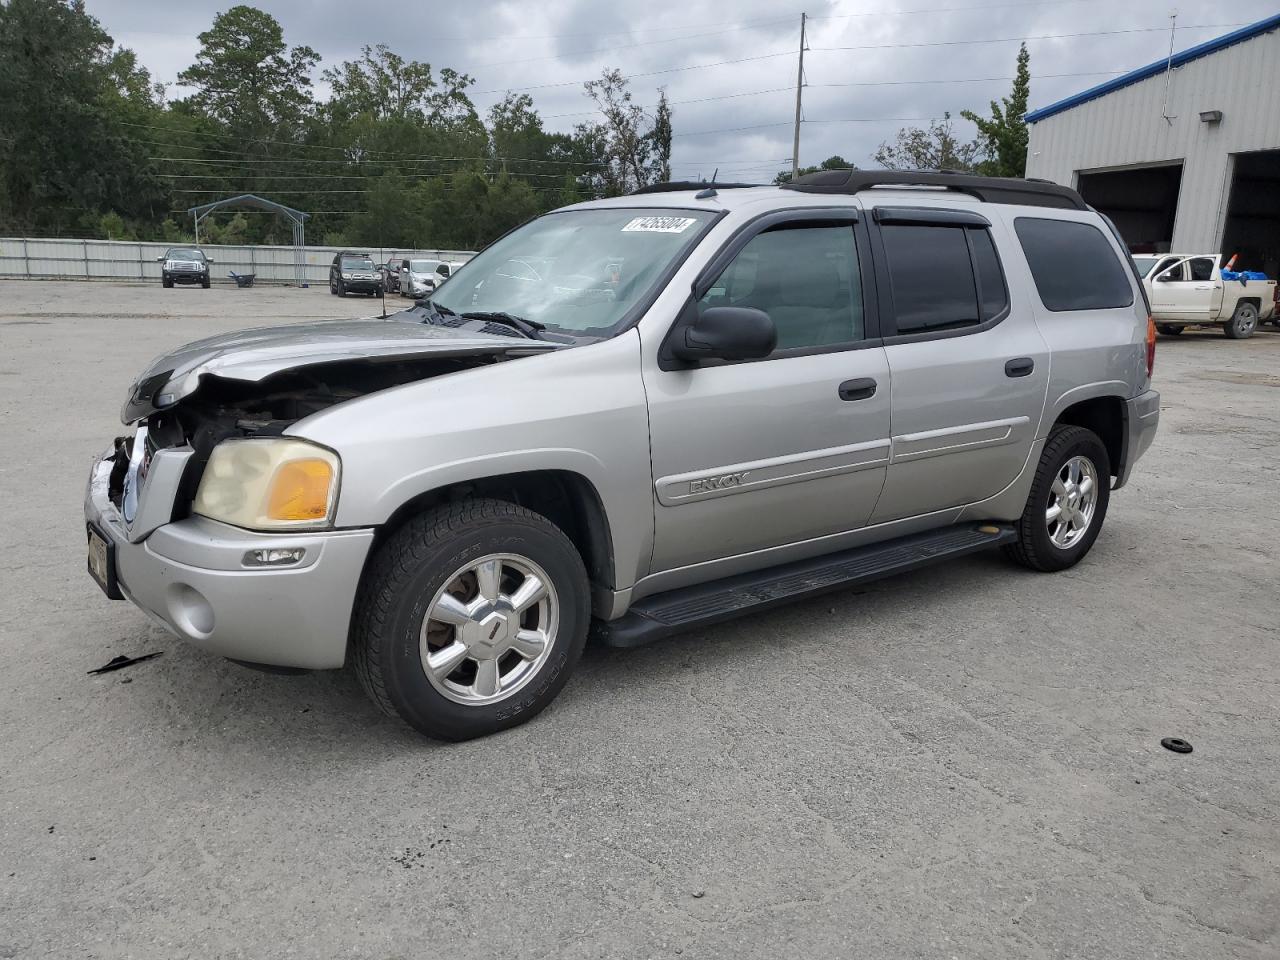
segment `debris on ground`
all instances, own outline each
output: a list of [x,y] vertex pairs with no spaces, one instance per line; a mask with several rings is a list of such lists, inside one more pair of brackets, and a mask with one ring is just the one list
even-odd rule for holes
[[160,656],[162,651],[159,651],[133,658],[122,655],[116,656],[101,667],[88,671],[88,675],[95,675],[110,672],[131,666]]

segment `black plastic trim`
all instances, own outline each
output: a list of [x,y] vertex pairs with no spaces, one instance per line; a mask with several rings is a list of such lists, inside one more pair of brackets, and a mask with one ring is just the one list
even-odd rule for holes
[[881,171],[835,170],[818,172],[799,177],[793,182],[780,185],[780,189],[817,194],[854,194],[876,187],[906,186],[911,187],[938,187],[971,195],[985,202],[1084,210],[1089,209],[1076,190],[1043,180],[1011,178],[991,178],[941,171]]
[[780,605],[913,570],[938,562],[1014,541],[1018,534],[1009,524],[954,525],[920,533],[666,592],[636,601],[622,618],[602,624],[599,635],[604,644],[617,647],[634,647],[689,629],[704,627]]
[[980,214],[966,210],[959,210],[922,207],[878,206],[873,208],[873,216],[877,223],[900,225],[954,225],[990,227],[991,221]]

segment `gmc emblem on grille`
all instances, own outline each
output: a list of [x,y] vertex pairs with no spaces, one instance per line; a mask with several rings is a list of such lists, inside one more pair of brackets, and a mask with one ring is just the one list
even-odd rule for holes
[[702,493],[740,486],[748,475],[749,471],[745,471],[690,481],[690,494]]

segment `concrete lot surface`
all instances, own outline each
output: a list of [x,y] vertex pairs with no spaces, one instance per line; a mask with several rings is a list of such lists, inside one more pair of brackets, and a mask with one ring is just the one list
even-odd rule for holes
[[[1280,956],[1280,457],[1280,334],[1233,343],[1215,331],[1161,339],[1155,371],[1165,402],[1160,435],[1129,487],[1115,495],[1102,537],[1083,565],[1060,575],[1029,574],[992,555],[978,556],[635,651],[591,650],[560,699],[532,723],[490,739],[450,747],[426,741],[375,711],[347,672],[269,677],[205,655],[164,634],[128,603],[107,601],[86,574],[81,498],[90,458],[122,429],[116,417],[129,381],[153,355],[196,337],[279,319],[369,313],[373,303],[312,291],[0,282],[0,501],[5,506],[0,585],[0,956],[73,958],[778,957],[937,958],[1255,958]],[[164,654],[123,672],[86,676],[115,655]],[[1161,749],[1167,735],[1192,741],[1190,756]]]

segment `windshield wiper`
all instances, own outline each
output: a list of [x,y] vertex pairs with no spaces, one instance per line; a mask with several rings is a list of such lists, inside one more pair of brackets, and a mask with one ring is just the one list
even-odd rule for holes
[[461,316],[467,319],[472,319],[498,323],[513,328],[528,338],[533,339],[541,339],[540,332],[546,329],[545,324],[500,311],[495,312],[476,311],[462,313]]

